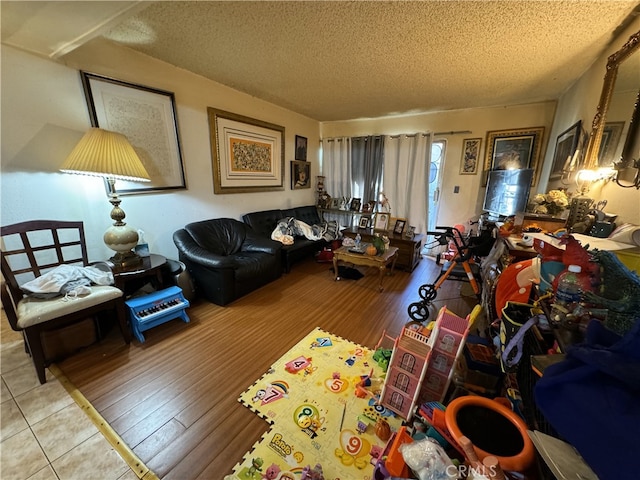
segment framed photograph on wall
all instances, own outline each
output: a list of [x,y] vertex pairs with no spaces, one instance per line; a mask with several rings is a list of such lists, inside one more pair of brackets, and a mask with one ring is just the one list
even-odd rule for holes
[[478,169],[479,155],[480,154],[481,138],[474,138],[472,139],[464,139],[463,141],[462,156],[460,170],[460,174],[476,174]]
[[557,137],[552,166],[549,180],[561,179],[563,171],[568,171],[576,167],[572,164],[581,133],[581,120],[580,120],[563,132]]
[[611,166],[616,159],[616,155],[615,154],[618,148],[625,121],[618,121],[616,122],[606,122],[603,129],[601,142],[598,155],[598,167],[606,167]]
[[[125,135],[140,158],[151,178],[151,182],[134,182],[122,180],[117,181],[117,193],[121,195],[186,188],[178,128],[174,93],[129,83],[80,70],[81,79],[88,107],[92,126],[116,132]],[[105,187],[109,193],[108,184],[105,179]]]
[[295,160],[307,161],[307,138],[297,135],[295,137]]
[[311,184],[310,179],[310,163],[302,161],[297,161],[293,160],[295,161],[291,161],[291,189],[293,190],[310,188]]
[[369,217],[365,216],[362,216],[359,221],[359,228],[364,229],[368,228],[369,226]]
[[374,230],[383,231],[387,231],[389,223],[389,214],[387,213],[376,213],[375,217]]
[[400,218],[398,218],[395,223],[393,233],[398,235],[402,235],[403,234],[406,223],[406,219]]
[[207,107],[211,142],[214,184],[214,193],[221,194],[273,191],[284,191],[284,144],[285,128],[274,124],[225,111]]
[[489,170],[526,169],[534,169],[534,175],[532,181],[532,187],[537,183],[539,160],[544,132],[544,127],[530,127],[532,128],[492,131],[487,132],[487,137],[485,153],[483,185],[486,185]]

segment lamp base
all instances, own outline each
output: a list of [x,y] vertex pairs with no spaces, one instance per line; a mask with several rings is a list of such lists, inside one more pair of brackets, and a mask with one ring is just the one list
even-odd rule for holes
[[117,253],[109,260],[118,268],[126,268],[136,266],[142,264],[142,259],[133,250],[138,241],[138,234],[136,230],[129,226],[121,222],[120,225],[115,224],[108,228],[103,237],[106,246]]
[[143,264],[143,259],[134,252],[132,250],[127,252],[119,252],[109,259],[109,262],[113,264],[117,268],[125,269],[137,266]]

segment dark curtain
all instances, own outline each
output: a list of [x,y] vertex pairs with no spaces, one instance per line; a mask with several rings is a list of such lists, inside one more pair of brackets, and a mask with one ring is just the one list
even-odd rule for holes
[[384,154],[384,136],[365,136],[363,137],[353,137],[351,146],[352,154],[352,162],[351,166],[352,182],[359,186],[362,197],[362,204],[373,200],[377,201],[379,192],[382,188],[382,181]]

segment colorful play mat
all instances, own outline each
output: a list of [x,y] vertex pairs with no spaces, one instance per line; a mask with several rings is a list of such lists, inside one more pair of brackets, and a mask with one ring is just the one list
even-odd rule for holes
[[373,474],[372,453],[377,454],[386,444],[375,433],[377,420],[384,418],[394,432],[403,422],[387,409],[375,405],[372,393],[382,389],[383,370],[373,359],[373,351],[322,330],[316,327],[281,358],[274,363],[264,375],[239,397],[239,401],[273,425],[234,468],[232,475],[227,475],[226,480],[282,480],[298,480],[305,467],[321,465],[326,479],[370,480]]

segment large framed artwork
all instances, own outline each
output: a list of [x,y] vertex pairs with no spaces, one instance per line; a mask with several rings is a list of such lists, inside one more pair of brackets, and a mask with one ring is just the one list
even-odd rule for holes
[[606,122],[603,129],[601,142],[598,157],[598,167],[608,167],[612,165],[616,159],[616,154],[625,122],[623,121],[617,121],[615,122]]
[[[120,133],[126,136],[140,158],[151,178],[150,182],[134,182],[118,180],[117,189],[119,195],[186,188],[177,121],[174,93],[122,81],[82,71],[80,73],[89,110],[92,126]],[[109,191],[108,185],[105,180],[105,188]]]
[[481,142],[482,138],[475,138],[471,139],[464,139],[463,142],[462,156],[460,170],[460,174],[476,174],[478,166]]
[[581,133],[581,121],[578,121],[562,133],[557,137],[553,160],[551,171],[549,179],[554,180],[561,178],[564,172],[568,172],[576,168],[574,158],[580,137]]
[[214,193],[219,194],[272,191],[284,191],[284,143],[285,127],[210,107],[208,111],[213,167]]
[[544,127],[534,127],[530,128],[494,131],[488,131],[487,136],[485,156],[483,185],[486,185],[489,170],[526,169],[534,169],[534,175],[532,181],[532,187],[536,183],[538,175],[538,167],[544,131]]

